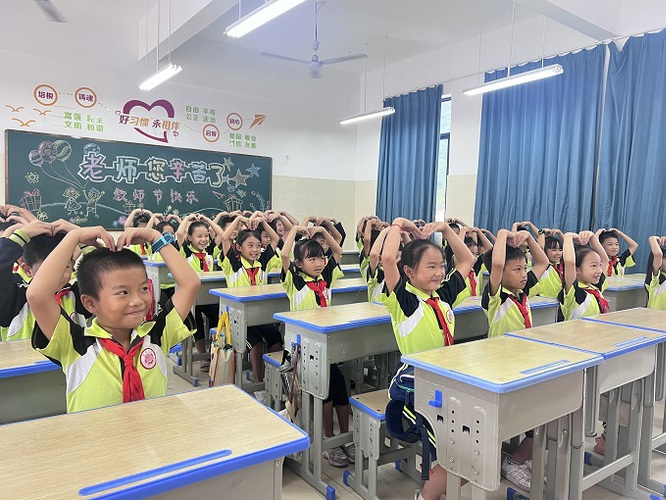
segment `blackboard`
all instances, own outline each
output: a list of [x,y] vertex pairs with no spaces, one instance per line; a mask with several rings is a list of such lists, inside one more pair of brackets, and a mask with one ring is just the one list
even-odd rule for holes
[[196,212],[211,216],[223,210],[265,210],[270,208],[272,159],[267,157],[76,137],[12,130],[5,130],[6,158],[6,203],[27,208],[41,220],[52,221],[62,218],[79,225],[101,225],[108,229],[121,229],[127,216],[134,208],[145,208],[157,213],[186,214]]

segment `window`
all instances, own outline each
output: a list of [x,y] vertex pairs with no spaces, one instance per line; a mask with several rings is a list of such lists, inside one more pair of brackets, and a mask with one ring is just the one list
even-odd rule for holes
[[442,221],[444,219],[446,207],[446,185],[449,168],[449,152],[451,121],[451,97],[444,97],[441,104],[440,129],[439,156],[438,161],[436,200],[436,220]]

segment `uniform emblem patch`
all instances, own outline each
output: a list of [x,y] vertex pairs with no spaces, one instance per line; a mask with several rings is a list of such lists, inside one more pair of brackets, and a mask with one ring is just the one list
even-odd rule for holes
[[146,348],[141,352],[140,359],[141,365],[146,369],[151,369],[155,367],[156,363],[156,357],[155,353],[152,348]]
[[446,312],[446,317],[447,323],[451,324],[454,320],[454,314],[452,310],[450,309],[449,308]]

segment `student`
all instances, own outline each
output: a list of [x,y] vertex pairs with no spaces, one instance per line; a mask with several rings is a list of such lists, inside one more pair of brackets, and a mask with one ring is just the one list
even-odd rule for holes
[[[481,304],[488,317],[489,327],[488,337],[500,336],[508,332],[529,328],[533,325],[528,297],[535,292],[539,280],[549,265],[548,258],[529,232],[522,230],[515,233],[502,229],[498,233],[492,251],[484,253],[484,261],[490,273],[488,283],[484,288]],[[525,438],[511,456],[507,456],[502,462],[501,475],[521,488],[529,491],[531,484],[531,472],[532,432],[527,432]],[[528,248],[534,259],[534,266],[528,272],[526,252],[520,248]]]
[[[32,339],[33,346],[45,355],[61,364],[67,380],[67,413],[165,395],[167,390],[167,374],[166,357],[170,349],[190,334],[190,328],[184,323],[194,302],[200,283],[193,270],[171,244],[172,238],[160,235],[157,231],[145,228],[130,228],[120,235],[117,245],[110,234],[99,226],[73,229],[46,259],[27,290],[27,298],[37,323]],[[164,309],[152,321],[144,322],[152,300],[142,259],[123,246],[150,243],[154,252],[160,252],[178,286],[177,291]],[[63,273],[71,263],[73,253],[79,244],[98,245],[100,239],[106,247],[91,251],[82,257],[76,268],[83,306],[95,316],[90,327],[78,326],[64,313],[54,296],[61,284]]]
[[[313,215],[309,215],[303,221],[302,226],[307,228],[309,224],[322,227],[330,234],[338,245],[338,246],[342,246],[343,238],[341,234],[330,219],[322,217],[318,218]],[[321,245],[324,250],[324,253],[327,258],[331,256],[332,252],[325,237],[322,232],[319,231],[314,234],[313,238]]]
[[[176,232],[176,229],[171,221],[175,222],[177,227],[183,222],[178,216],[171,214],[166,217],[160,214],[153,214],[146,226],[148,229],[155,229],[162,234],[168,233],[175,236]],[[175,283],[165,283],[161,282],[160,287],[159,306],[164,307],[168,300],[173,294],[175,290]],[[155,261],[162,261],[162,256],[158,253],[153,254],[151,250],[148,260]],[[179,249],[178,242],[174,240],[173,244],[177,250]]]
[[[20,256],[24,257],[21,266],[29,278],[34,277],[46,258],[56,247],[68,231],[76,229],[74,225],[61,219],[51,224],[35,220],[25,225],[15,225],[5,231],[0,241],[0,326],[2,326],[2,341],[11,340],[27,339],[31,337],[35,322],[35,318],[26,298],[28,286],[21,277],[13,272],[13,264]],[[73,257],[62,274],[59,288],[56,294],[56,299],[70,319],[83,327],[90,314],[81,305],[77,284],[70,285],[74,261]]]
[[[306,227],[295,225],[291,229],[284,242],[284,248],[280,255],[282,264],[281,281],[289,299],[291,311],[311,309],[331,306],[330,290],[335,281],[344,275],[337,264],[342,254],[342,249],[328,232],[321,226]],[[329,395],[324,401],[323,416],[325,437],[333,437],[333,408],[336,411],[340,432],[345,434],[349,429],[349,401],[344,377],[336,364],[331,364],[330,369]],[[333,467],[345,467],[355,462],[355,448],[353,444],[325,450],[322,455]],[[327,261],[322,247],[313,237],[318,234],[322,234],[331,249],[331,255]],[[297,233],[304,237],[294,245]],[[294,262],[288,258],[293,246]]]
[[[220,227],[203,214],[190,214],[183,219],[176,233],[177,240],[181,253],[196,272],[212,272],[214,268],[214,263],[220,252],[221,239],[223,232]],[[194,335],[196,350],[202,354],[206,352],[205,335],[205,324],[204,317],[208,319],[209,328],[217,324],[219,311],[217,305],[211,304],[195,307],[195,317],[197,329]],[[202,360],[200,364],[200,371],[208,372],[210,365],[210,360]],[[215,239],[211,239],[210,231],[216,235]]]
[[[456,234],[451,225],[445,222],[430,223],[421,229],[405,218],[396,218],[388,229],[381,258],[385,276],[385,303],[390,315],[394,333],[401,354],[406,355],[453,344],[455,327],[453,310],[466,288],[464,277],[468,274],[474,262],[474,257],[464,243]],[[413,393],[413,366],[402,364],[397,367],[389,389],[390,402],[386,410],[387,418],[400,422],[405,420],[413,425],[417,418],[412,401],[407,400]],[[419,499],[434,500],[445,494],[447,477],[445,469],[436,464],[430,472],[430,477],[417,497]],[[439,230],[456,257],[457,267],[446,280],[443,250],[439,245],[425,238]],[[402,231],[407,231],[417,239],[404,246],[399,262],[397,258]],[[434,443],[430,450],[435,450]]]
[[[563,288],[558,297],[561,313],[564,320],[579,319],[583,317],[596,315],[609,312],[608,301],[601,295],[608,285],[605,278],[605,272],[608,268],[608,256],[594,233],[590,231],[584,231],[578,234],[574,233],[566,233],[564,237],[563,253],[564,271]],[[575,247],[574,243],[579,243]]]
[[[127,229],[131,227],[147,227],[151,219],[154,215],[151,211],[141,208],[136,208],[127,217],[124,225],[124,229]],[[129,249],[144,258],[150,257],[150,246],[145,244],[135,245],[129,248]]]
[[[222,253],[219,260],[219,264],[226,277],[226,283],[228,287],[252,286],[266,284],[268,275],[271,270],[280,267],[281,261],[275,251],[279,238],[262,215],[253,214],[252,218],[238,217],[228,226],[222,235]],[[276,352],[280,350],[282,345],[282,338],[278,328],[275,324],[264,325],[249,327],[247,333],[247,343],[255,382],[262,382],[264,377],[263,368],[263,350],[262,341],[266,343],[269,352]],[[262,250],[261,237],[259,233],[260,227],[270,238],[265,249]],[[255,397],[263,403],[267,401],[267,391],[255,391]],[[250,229],[237,230],[239,223],[245,224]],[[236,241],[232,241],[232,234],[237,234]]]
[[[633,255],[639,247],[638,243],[615,227],[608,230],[602,228],[597,231],[596,236],[601,244],[608,258],[608,266],[605,271],[607,276],[617,276],[624,275],[626,268],[635,266],[635,262],[633,259]],[[620,252],[620,244],[619,240],[620,236],[627,244],[628,248],[618,256]]]
[[386,226],[375,237],[372,246],[370,250],[366,268],[364,275],[367,284],[368,302],[385,302],[385,276],[381,262],[381,255],[385,240],[391,226]]
[[562,281],[564,270],[562,258],[562,247],[563,235],[561,230],[545,228],[539,232],[538,241],[539,245],[545,253],[549,261],[549,265],[539,281],[539,295],[551,298],[557,298],[562,288]]
[[649,241],[651,252],[649,257],[645,281],[645,285],[648,293],[648,297],[647,308],[666,310],[666,274],[666,260],[664,256],[666,253],[666,237],[650,236]]

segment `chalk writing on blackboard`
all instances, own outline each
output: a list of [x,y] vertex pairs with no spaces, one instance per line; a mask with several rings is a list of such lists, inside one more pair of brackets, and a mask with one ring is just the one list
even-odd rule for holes
[[221,210],[265,210],[270,208],[270,184],[271,158],[139,144],[106,141],[13,131],[7,131],[8,163],[7,202],[21,205],[43,220],[67,219],[78,224],[100,224],[110,228],[122,226],[127,215],[136,208],[148,208],[153,211],[177,213],[206,212],[210,215]]

